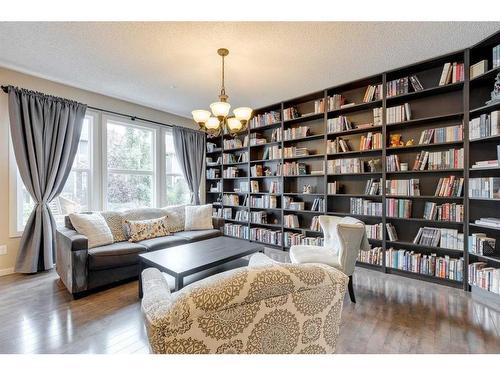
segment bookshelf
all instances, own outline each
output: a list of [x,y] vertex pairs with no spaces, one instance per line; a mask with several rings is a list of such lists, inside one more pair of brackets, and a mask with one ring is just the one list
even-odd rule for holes
[[[363,267],[469,290],[468,270],[471,263],[483,262],[489,267],[500,268],[500,229],[474,223],[482,217],[499,217],[500,199],[469,197],[470,178],[498,176],[499,166],[472,168],[475,162],[498,158],[497,147],[500,143],[500,136],[495,135],[469,140],[469,120],[500,108],[500,103],[486,104],[500,67],[492,67],[492,48],[500,44],[500,32],[472,47],[281,102],[256,110],[254,115],[256,119],[238,139],[266,138],[266,143],[227,150],[224,146],[225,135],[209,140],[216,146],[207,156],[248,153],[248,160],[228,165],[239,169],[238,178],[225,178],[223,170],[227,165],[219,165],[222,193],[209,192],[211,179],[207,179],[206,203],[214,203],[214,208],[232,208],[232,214],[224,223],[240,226],[238,231],[227,235],[242,235],[273,248],[285,251],[294,243],[321,244],[322,234],[315,224],[316,216],[324,214],[357,217],[370,226],[382,225],[378,238],[369,238],[373,254],[362,259],[377,258],[369,262],[357,262]],[[414,251],[427,260],[434,254],[439,258],[446,258],[455,273],[447,278],[427,272],[420,273],[385,263],[388,249]],[[463,234],[463,249],[424,245],[412,242],[422,227],[438,228]],[[487,255],[468,254],[468,234],[482,232],[497,240],[495,253]],[[386,190],[386,181],[418,179],[419,195],[389,194]],[[463,182],[461,196],[438,195],[436,189],[445,180]],[[412,211],[405,217],[389,217],[387,209],[393,200],[406,200]],[[413,170],[418,155],[428,155],[430,165],[431,158],[448,161],[437,169],[432,169],[424,163],[425,169]],[[439,85],[445,63],[456,63],[456,75],[448,83]],[[488,60],[488,70],[472,78],[469,73],[471,65],[484,59]],[[225,194],[237,194],[240,205],[247,196],[246,206],[223,204]],[[275,200],[275,206],[262,208],[251,204],[254,198]],[[252,237],[252,232],[268,230],[281,238],[281,242],[270,236]],[[366,189],[368,180],[380,184],[379,192],[370,195]],[[389,241],[386,224],[392,225],[399,237]],[[447,220],[437,220],[438,216],[424,217],[430,206]],[[452,210],[463,215],[463,220],[450,221],[447,216]],[[397,157],[399,170],[390,170],[388,159]],[[249,184],[249,192],[236,191],[241,180]],[[245,220],[235,220],[236,211],[246,211]],[[423,89],[417,91],[411,82],[415,75]],[[264,224],[252,219],[252,215],[268,219]],[[251,174],[257,166],[265,172],[257,176]],[[393,141],[399,137],[403,145],[393,147]],[[275,157],[270,161],[268,149],[274,149]],[[295,223],[293,228],[284,225],[285,221]],[[258,191],[250,191],[252,184],[258,185]],[[408,170],[400,170],[404,163],[408,164]],[[372,136],[369,148],[365,140]],[[375,146],[375,135],[381,144]],[[431,135],[426,141],[423,132]],[[292,207],[284,206],[291,201]],[[271,186],[277,187],[270,193]]]

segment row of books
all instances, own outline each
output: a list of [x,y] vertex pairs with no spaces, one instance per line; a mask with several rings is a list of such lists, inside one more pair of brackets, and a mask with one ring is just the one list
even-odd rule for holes
[[412,205],[412,201],[408,199],[404,199],[386,198],[386,213],[387,217],[404,218],[410,218],[411,216]]
[[[236,194],[224,194],[223,197],[222,201],[223,205],[239,206],[240,204],[240,196]],[[246,196],[245,199],[245,203],[241,206],[246,206]]]
[[382,222],[377,224],[372,224],[374,225],[366,224],[365,225],[365,230],[367,238],[371,239],[382,240],[383,238],[383,226]]
[[223,232],[224,230],[224,235],[229,236],[236,237],[248,240],[249,238],[249,229],[247,225],[236,224],[230,223],[226,223],[225,222]]
[[452,83],[460,82],[464,80],[464,63],[456,62],[451,63],[445,63],[441,74],[439,82],[439,86],[446,85]]
[[389,241],[398,241],[398,236],[395,228],[393,224],[391,223],[386,223],[386,226],[388,238]]
[[469,178],[469,197],[472,198],[500,199],[500,177],[484,177],[480,178]]
[[251,137],[245,136],[243,144],[244,148],[248,145],[253,146],[266,144],[267,143],[267,139],[262,135],[258,133],[251,133],[250,136]]
[[449,142],[462,141],[463,139],[463,125],[459,125],[437,128],[427,129],[421,132],[421,135],[419,141],[419,145],[428,144]]
[[443,197],[461,197],[464,183],[464,178],[451,175],[452,176],[444,177],[440,178],[435,191],[434,196]]
[[415,170],[431,170],[454,169],[464,168],[464,152],[463,147],[459,149],[450,149],[446,151],[438,151],[434,152],[422,151],[417,155],[412,169]]
[[[471,169],[478,169],[491,168],[498,167],[500,166],[500,162],[499,159],[495,159],[491,160],[477,161],[471,166]],[[497,145],[497,149],[500,153],[500,144],[498,147]]]
[[376,202],[368,200],[361,198],[350,198],[350,213],[352,214],[372,216],[382,216],[382,202]]
[[463,233],[459,233],[457,229],[440,228],[428,227],[420,227],[414,239],[412,243],[426,246],[439,247],[450,249],[463,250],[463,242],[464,240]]
[[410,84],[415,92],[423,90],[423,87],[416,75],[411,75],[413,76],[405,77],[389,81],[386,83],[387,93],[387,98],[399,95],[408,94],[410,91]]
[[[255,224],[266,224],[268,223],[267,218],[267,212],[265,211],[251,211],[250,214],[251,222]],[[247,215],[245,216],[247,217],[245,221],[248,220],[248,211],[246,211]]]
[[286,232],[283,234],[284,242],[284,246],[289,247],[295,245],[304,245],[323,246],[325,240],[321,237],[308,237],[302,233]]
[[289,176],[305,175],[308,173],[307,168],[307,167],[304,163],[294,162],[286,162],[286,163],[278,165],[278,175]]
[[394,195],[415,196],[420,196],[420,183],[419,179],[409,179],[405,180],[386,180],[386,195]]
[[[249,212],[244,210],[237,210],[235,216],[235,220],[244,222],[248,222],[249,216],[248,217]],[[230,207],[229,210],[232,210]],[[228,217],[231,218],[231,217],[232,216]],[[252,213],[253,215],[253,212]]]
[[230,164],[234,163],[247,162],[249,161],[248,156],[248,152],[244,152],[237,154],[227,153],[223,153],[222,158],[223,165],[224,164]]
[[[250,183],[250,192],[254,193],[258,193],[260,192],[259,187],[259,182],[254,180],[251,180]],[[247,186],[247,190],[241,190],[245,192],[249,191],[248,190],[248,187]]]
[[492,228],[496,229],[500,229],[500,219],[498,218],[493,218],[489,217],[491,218],[482,218],[475,220],[475,224]]
[[469,284],[486,290],[500,295],[500,268],[488,267],[488,264],[485,262],[476,262],[469,264],[468,270],[468,280]]
[[383,122],[383,107],[373,108],[373,125],[376,126],[381,126]]
[[214,193],[221,192],[222,192],[222,181],[218,181],[214,183],[212,183],[210,184],[209,191]]
[[253,117],[250,121],[250,126],[249,124],[250,129],[252,129],[280,122],[281,118],[280,111],[271,111],[263,114],[259,114]]
[[265,148],[262,159],[265,160],[272,160],[281,159],[282,155],[282,153],[281,148],[277,145],[273,145],[275,146],[265,147]]
[[469,120],[469,140],[478,139],[496,135],[500,134],[500,110],[496,110],[488,114],[483,114],[479,117]]
[[331,154],[342,153],[351,151],[350,147],[346,140],[345,140],[341,138],[335,138],[337,139],[327,141],[327,154]]
[[468,251],[473,254],[482,255],[491,255],[495,254],[496,239],[488,236],[484,233],[472,233],[469,237],[468,247]]
[[314,113],[323,113],[325,110],[325,103],[324,99],[319,99],[314,101]]
[[367,180],[364,193],[366,195],[380,195],[382,194],[381,183],[379,179],[375,179],[371,178],[372,179]]
[[282,242],[282,232],[279,230],[274,230],[263,228],[250,228],[250,238],[251,240],[265,243],[274,245],[281,246]]
[[500,65],[500,45],[496,45],[492,50],[492,67],[493,69],[499,67]]
[[275,180],[274,180],[270,182],[269,187],[269,191],[267,191],[271,194],[277,194],[281,191],[279,182]]
[[463,258],[452,258],[448,256],[439,257],[435,254],[423,254],[408,250],[390,248],[385,253],[386,266],[392,268],[415,273],[433,276],[445,279],[459,281],[463,281],[463,270],[464,262]]
[[298,228],[300,227],[299,222],[297,215],[293,214],[283,215],[283,226],[289,228]]
[[412,119],[411,115],[411,111],[409,103],[404,103],[404,104],[386,108],[386,123],[391,124],[401,122],[408,121]]
[[219,169],[211,168],[206,170],[206,178],[211,179],[221,178],[220,177],[220,171]]
[[344,96],[340,94],[335,94],[327,97],[328,106],[328,110],[333,110],[340,109],[345,104],[346,100]]
[[223,170],[223,178],[232,178],[239,177],[239,171],[238,167],[228,167]]
[[325,202],[323,198],[315,198],[311,206],[311,211],[325,212]]
[[212,208],[212,217],[219,218],[225,218],[224,215],[224,210],[226,210],[222,208],[218,208],[214,206]]
[[314,216],[311,221],[310,228],[311,231],[315,231],[319,232],[322,231],[321,226],[319,222],[319,216]]
[[277,196],[269,195],[258,196],[260,197],[252,196],[250,198],[250,206],[256,208],[277,208]]
[[289,147],[285,147],[283,151],[284,152],[284,156],[285,158],[290,157],[300,157],[309,155],[309,151],[307,147],[298,147],[293,146]]
[[338,194],[340,190],[340,183],[336,181],[334,182],[328,182],[327,187],[327,194],[331,195],[336,194]]
[[237,138],[232,138],[234,139],[225,139],[224,142],[224,150],[229,150],[234,149],[241,148],[248,145],[243,145],[243,143],[241,139]]
[[283,111],[283,117],[284,121],[285,121],[301,117],[301,115],[296,107],[292,106],[293,107],[285,108]]
[[357,173],[361,173],[365,172],[365,162],[358,158],[348,158],[344,159],[336,159],[327,161],[327,173],[330,174]]
[[327,131],[330,135],[330,133],[335,133],[354,129],[355,127],[351,122],[346,116],[340,116],[335,118],[331,118],[327,120]]
[[438,205],[434,202],[425,202],[423,218],[427,220],[434,220],[450,222],[463,222],[464,214],[464,207],[462,204],[452,203],[446,203]]
[[383,251],[382,247],[375,247],[369,250],[360,250],[358,258],[359,261],[365,263],[382,266],[383,264]]
[[360,136],[359,150],[370,150],[381,149],[382,147],[382,133],[376,133],[368,132],[366,136],[364,135]]
[[257,164],[252,166],[251,166],[250,170],[251,174],[250,172],[251,177],[259,177],[264,175],[264,170],[263,165],[259,164]]
[[288,140],[292,140],[306,137],[310,135],[310,127],[308,126],[298,126],[300,127],[291,128],[284,130],[283,134],[283,138],[286,142]]
[[305,202],[296,202],[293,197],[285,196],[284,195],[282,201],[284,209],[295,210],[304,210],[305,208]]
[[382,85],[383,84],[379,84],[377,85],[368,85],[363,98],[363,102],[366,103],[382,99],[383,94]]

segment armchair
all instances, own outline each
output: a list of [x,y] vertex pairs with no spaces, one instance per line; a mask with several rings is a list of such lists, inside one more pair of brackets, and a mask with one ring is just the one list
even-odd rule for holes
[[366,235],[364,223],[361,221],[351,217],[341,217],[322,215],[319,220],[324,236],[324,246],[298,245],[292,246],[290,250],[290,256],[292,263],[320,263],[329,265],[341,271],[349,277],[348,289],[350,298],[353,303],[356,303],[353,286],[352,277],[360,249],[367,250],[370,248]]

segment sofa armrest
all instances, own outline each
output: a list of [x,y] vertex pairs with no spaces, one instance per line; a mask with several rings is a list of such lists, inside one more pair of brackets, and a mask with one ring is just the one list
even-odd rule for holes
[[57,230],[56,245],[56,270],[62,281],[70,293],[76,294],[87,290],[88,280],[88,269],[87,265],[88,253],[88,239],[74,230],[66,228],[61,228]]
[[217,229],[221,230],[223,228],[224,224],[224,218],[212,217],[212,222],[214,230],[215,229]]

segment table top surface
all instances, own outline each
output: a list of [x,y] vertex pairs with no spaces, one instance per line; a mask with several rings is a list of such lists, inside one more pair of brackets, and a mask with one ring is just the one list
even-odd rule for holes
[[214,238],[200,241],[150,252],[139,255],[142,261],[172,275],[183,276],[198,272],[256,252],[263,251],[264,246],[250,241],[221,236]]

